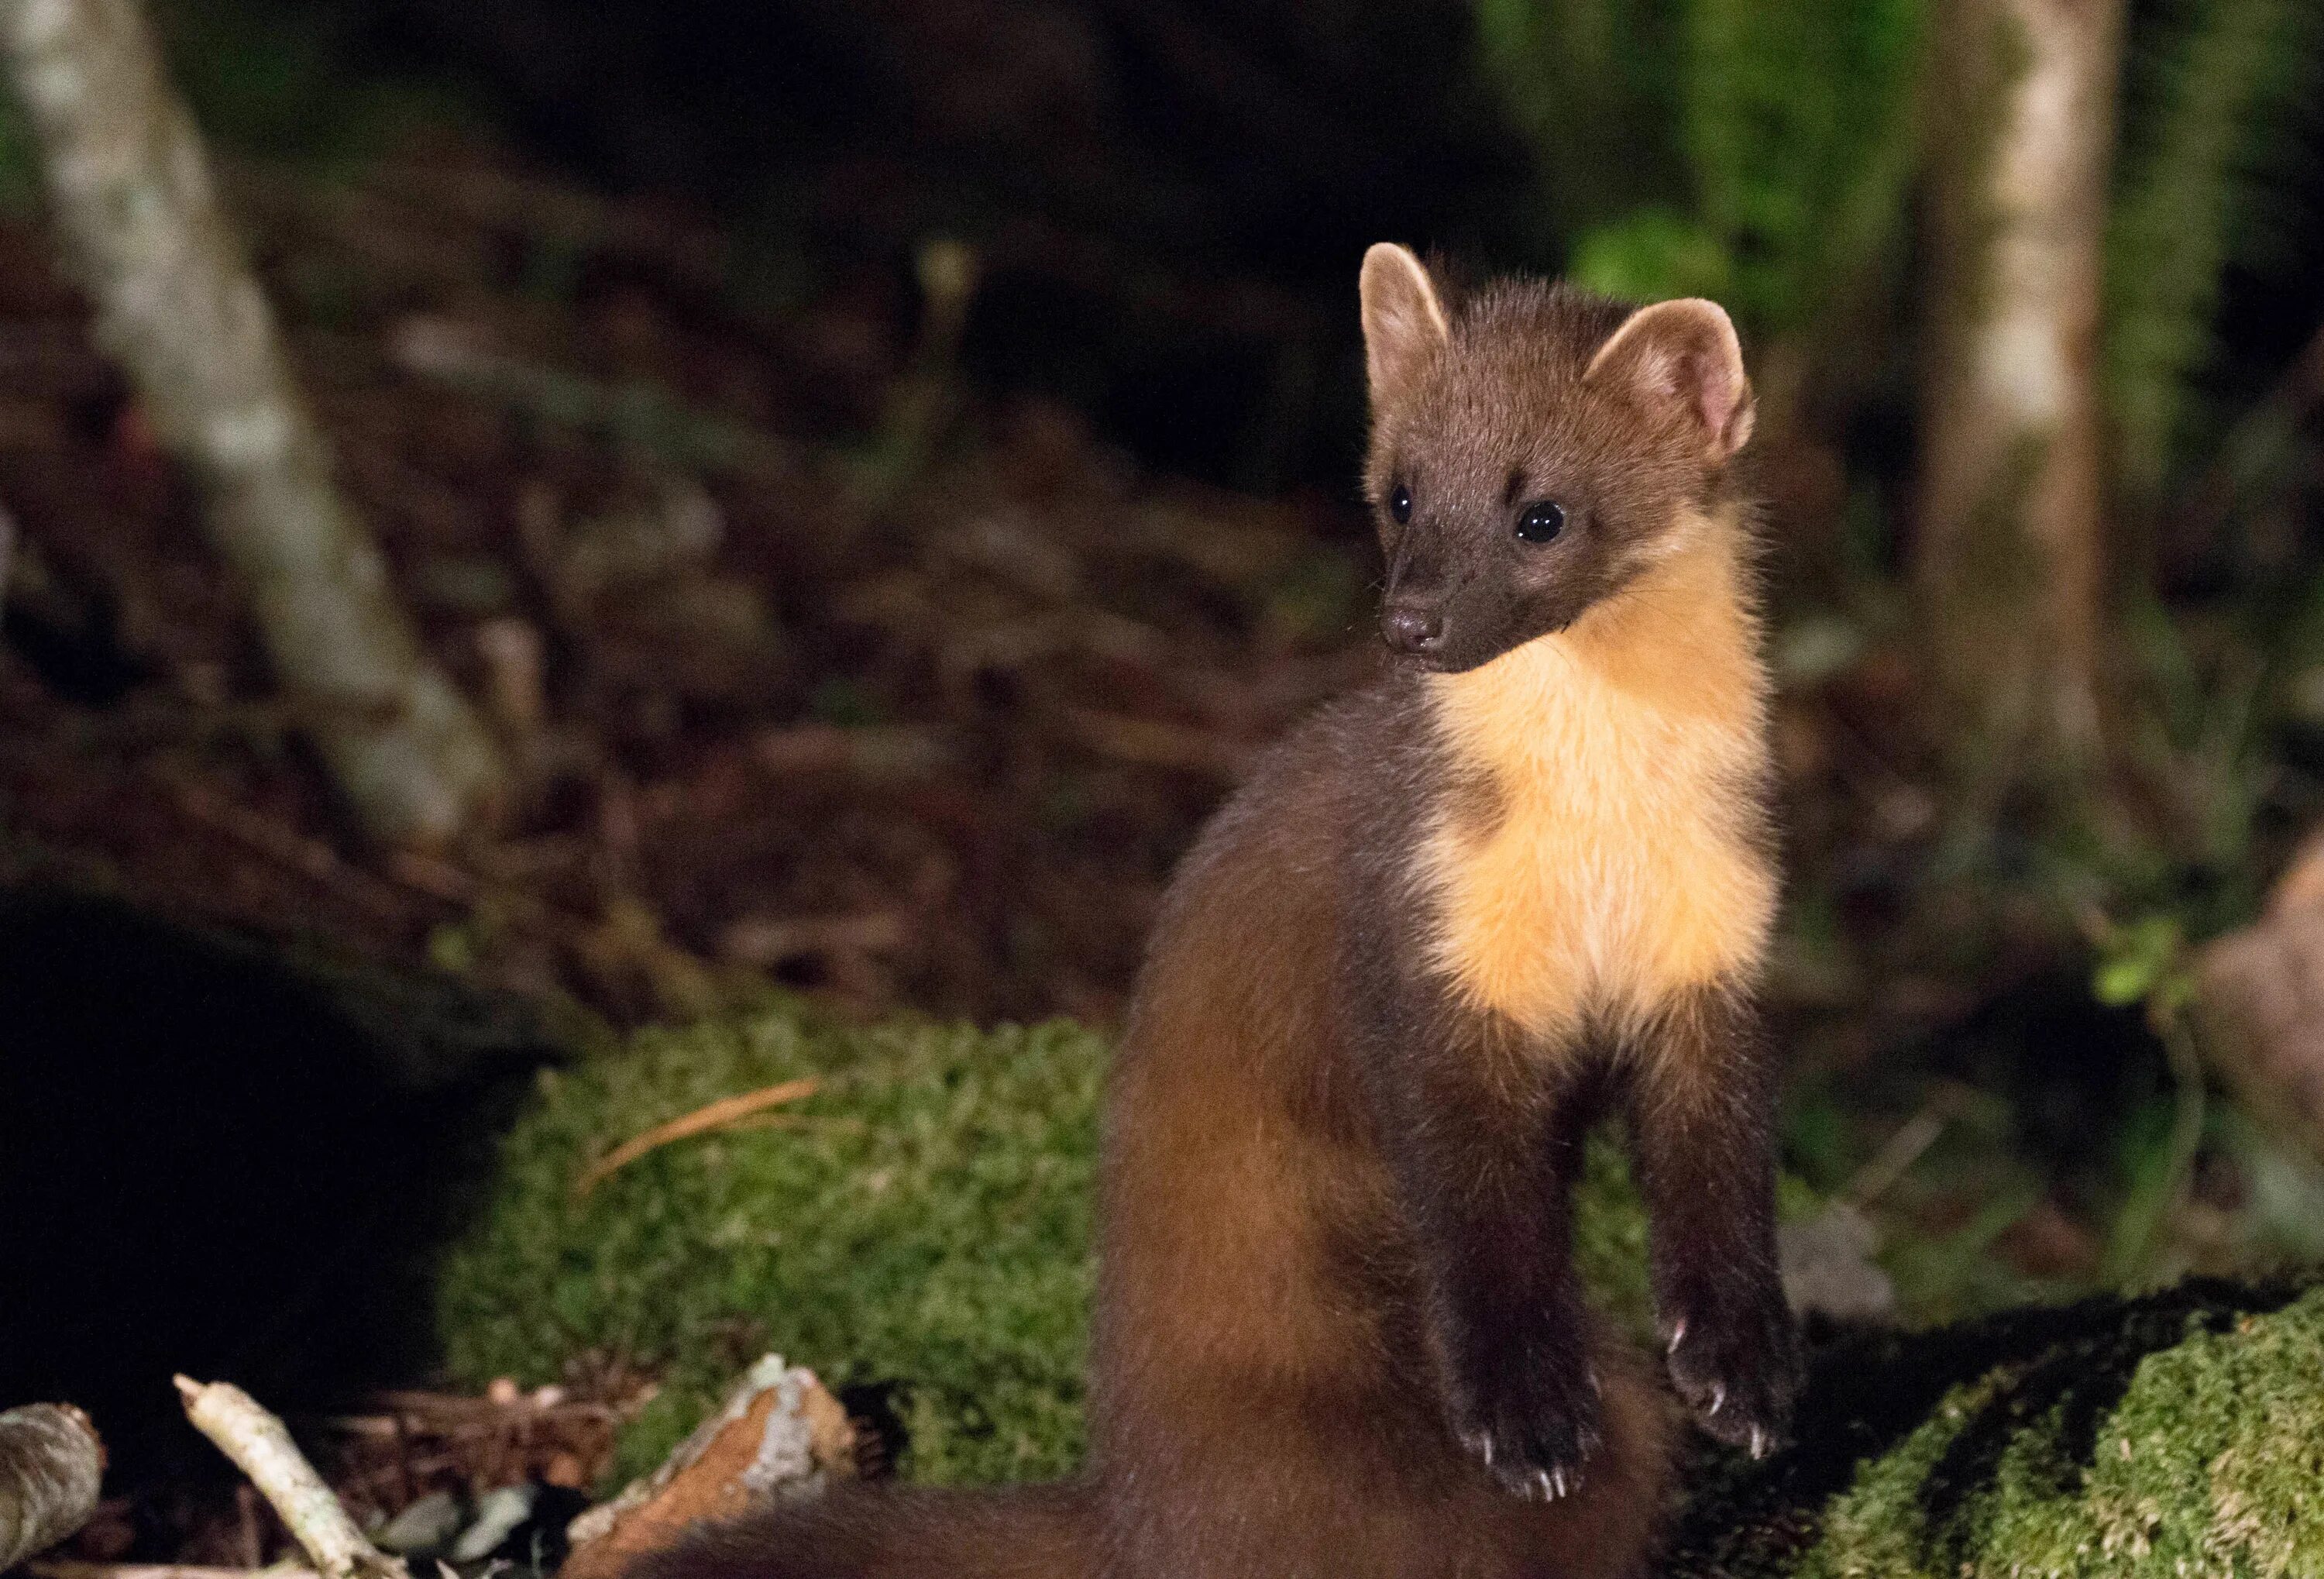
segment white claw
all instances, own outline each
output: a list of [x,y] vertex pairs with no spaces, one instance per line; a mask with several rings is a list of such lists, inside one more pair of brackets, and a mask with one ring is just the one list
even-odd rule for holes
[[1711,1390],[1711,1401],[1708,1413],[1715,1415],[1720,1410],[1726,1400],[1726,1390],[1722,1383],[1714,1383]]
[[1666,1354],[1674,1354],[1684,1337],[1687,1328],[1687,1321],[1682,1317],[1674,1325],[1667,1343]]
[[1756,1460],[1764,1458],[1766,1454],[1768,1447],[1766,1434],[1763,1427],[1756,1426],[1752,1428],[1749,1450],[1751,1457]]
[[1563,1497],[1566,1493],[1567,1486],[1564,1471],[1561,1468],[1551,1473],[1548,1478],[1552,1500]]
[[1536,1471],[1534,1479],[1540,1499],[1545,1501],[1554,1501],[1558,1493],[1554,1474],[1545,1471]]

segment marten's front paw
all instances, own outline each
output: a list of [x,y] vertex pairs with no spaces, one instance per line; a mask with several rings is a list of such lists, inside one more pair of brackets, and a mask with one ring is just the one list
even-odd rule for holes
[[1761,1457],[1784,1444],[1803,1377],[1797,1330],[1779,1291],[1772,1288],[1759,1297],[1731,1305],[1699,1300],[1665,1324],[1669,1371],[1676,1391],[1705,1431],[1717,1439]]
[[1463,1448],[1512,1495],[1533,1501],[1555,1501],[1576,1490],[1599,1444],[1600,1399],[1597,1379],[1583,1368],[1537,1363],[1496,1368],[1468,1400],[1455,1403],[1452,1427]]

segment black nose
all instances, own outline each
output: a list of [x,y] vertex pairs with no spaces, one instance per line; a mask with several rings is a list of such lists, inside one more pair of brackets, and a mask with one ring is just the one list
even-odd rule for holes
[[1413,654],[1424,653],[1439,645],[1443,638],[1443,617],[1440,612],[1407,606],[1392,606],[1384,611],[1382,617],[1383,634],[1390,647],[1399,651]]

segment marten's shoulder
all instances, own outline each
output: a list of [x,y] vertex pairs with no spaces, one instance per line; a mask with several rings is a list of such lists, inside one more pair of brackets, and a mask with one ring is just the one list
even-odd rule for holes
[[1164,930],[1200,906],[1240,895],[1256,899],[1282,887],[1336,886],[1335,866],[1346,859],[1363,860],[1406,848],[1410,819],[1429,803],[1444,759],[1434,708],[1415,674],[1393,671],[1324,704],[1258,754],[1237,790],[1206,824],[1179,866],[1161,921]]

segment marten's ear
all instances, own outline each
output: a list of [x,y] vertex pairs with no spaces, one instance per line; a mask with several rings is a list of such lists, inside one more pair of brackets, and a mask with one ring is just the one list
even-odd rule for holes
[[1665,301],[1639,309],[1626,320],[1592,358],[1584,381],[1609,386],[1619,380],[1649,405],[1678,402],[1699,429],[1711,459],[1722,462],[1744,446],[1751,432],[1756,405],[1743,365],[1738,339],[1728,314],[1718,304],[1699,298]]
[[1382,242],[1368,249],[1360,274],[1360,293],[1370,396],[1376,413],[1410,390],[1428,359],[1448,338],[1447,320],[1434,284],[1422,263],[1406,246]]

